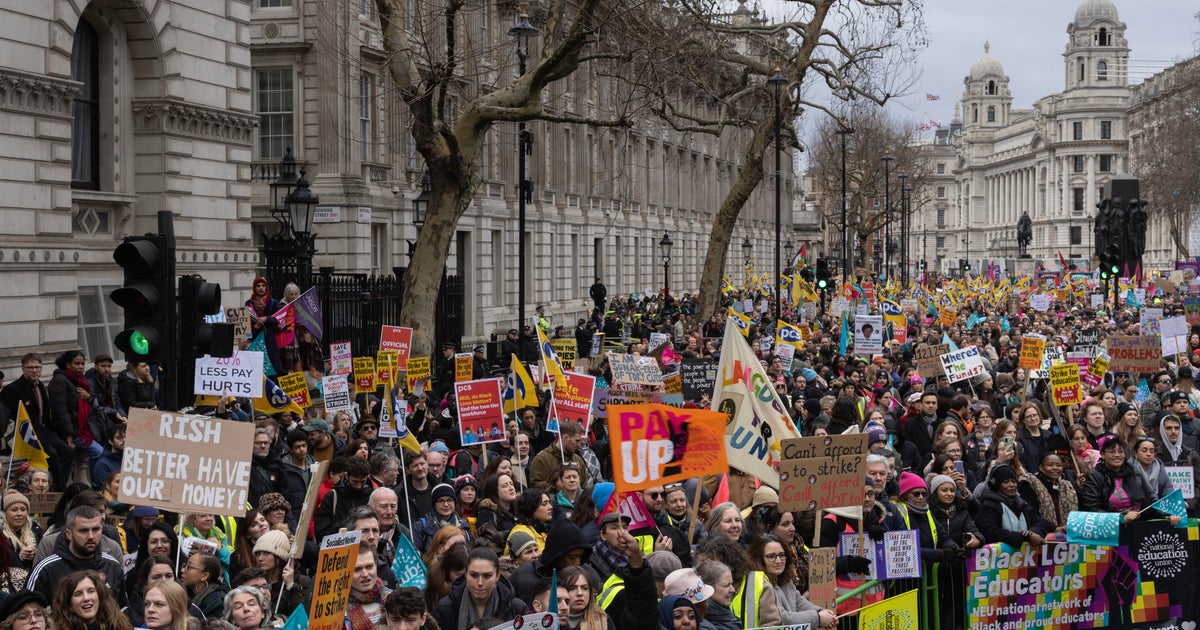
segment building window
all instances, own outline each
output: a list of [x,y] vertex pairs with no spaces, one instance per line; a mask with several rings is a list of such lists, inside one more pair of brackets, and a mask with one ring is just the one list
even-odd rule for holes
[[1072,199],[1073,197],[1072,208],[1074,212],[1082,212],[1084,209],[1084,198],[1085,188],[1072,188]]
[[1101,139],[1112,139],[1112,121],[1105,120],[1100,122],[1100,135]]
[[257,69],[256,90],[255,94],[256,112],[260,117],[258,151],[258,160],[277,160],[283,157],[287,148],[293,148],[293,77],[291,68]]
[[1069,244],[1072,246],[1082,245],[1082,226],[1070,226],[1069,231]]
[[941,249],[945,247],[945,236],[936,236],[936,248]]
[[994,80],[989,80],[987,86],[986,93],[989,95],[996,95],[997,91],[996,89],[996,85]]
[[987,122],[996,122],[996,114],[994,105],[987,108]]
[[77,341],[87,356],[93,357],[101,353],[114,355],[113,340],[123,327],[123,312],[109,297],[110,293],[120,287],[119,286],[79,286],[78,291],[78,316]]
[[937,174],[941,175],[945,174],[946,167],[945,163],[938,163],[937,166]]
[[1073,156],[1073,171],[1076,173],[1083,173],[1085,164],[1085,156]]
[[1081,59],[1078,64],[1078,81],[1082,83],[1085,78],[1085,62]]
[[940,198],[944,199],[946,196],[946,189],[944,186],[941,186],[937,187],[937,197]]
[[1097,63],[1097,81],[1107,81],[1107,64],[1104,60]]
[[1112,172],[1112,155],[1099,155],[1099,172]]
[[1098,34],[1096,38],[1096,43],[1100,46],[1111,46],[1111,36],[1106,28],[1103,27],[1099,29]]
[[72,103],[71,153],[72,167],[72,188],[95,190],[100,189],[100,148],[99,101],[100,69],[99,34],[86,19],[80,19],[75,33],[71,57],[71,79],[82,83],[80,91]]
[[973,112],[972,116],[973,122],[978,122],[979,118],[979,110],[977,105],[973,107]]
[[938,207],[937,210],[937,227],[941,228],[945,227],[946,221],[946,209],[943,207]]
[[374,131],[373,125],[374,93],[373,75],[363,73],[360,78],[360,99],[359,116],[361,151],[361,160],[367,162],[373,161],[373,149]]
[[291,0],[257,0],[255,5],[259,8],[279,8],[290,7],[292,3]]
[[1078,140],[1083,140],[1083,125],[1082,121],[1072,122],[1073,136],[1073,140],[1080,141]]

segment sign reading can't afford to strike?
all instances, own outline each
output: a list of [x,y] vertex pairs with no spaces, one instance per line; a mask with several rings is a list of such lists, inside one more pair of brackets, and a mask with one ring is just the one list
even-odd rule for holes
[[213,418],[133,408],[129,413],[118,500],[124,503],[154,507],[177,512],[201,512],[240,517],[245,515],[254,429],[253,424]]

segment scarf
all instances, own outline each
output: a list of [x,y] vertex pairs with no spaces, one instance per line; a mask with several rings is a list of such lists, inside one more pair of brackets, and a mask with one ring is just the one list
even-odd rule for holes
[[1165,432],[1164,425],[1166,419],[1172,416],[1165,416],[1160,420],[1158,430],[1162,444],[1169,454],[1172,462],[1178,462],[1181,455],[1182,445],[1182,430],[1180,436],[1180,442],[1174,444],[1170,442]]
[[[79,438],[88,444],[92,442],[93,437],[88,426],[88,420],[90,416],[91,406],[89,400],[77,396],[77,414],[78,434]],[[91,389],[90,385],[82,375],[78,375],[69,370],[63,370],[63,372],[76,388],[82,389],[91,395]]]
[[[460,603],[456,630],[467,630],[481,618],[469,593],[464,590]],[[494,589],[485,606],[482,618],[495,618],[498,607],[499,601],[498,589]]]
[[1027,530],[1027,525],[1026,520],[1023,514],[1016,514],[1009,505],[1008,501],[1001,501],[1002,515],[1002,527],[1006,530],[1014,532],[1021,532]]
[[606,562],[615,569],[620,568],[624,568],[628,566],[629,562],[626,556],[618,553],[602,540],[594,543],[594,551]]
[[[1020,478],[1032,488],[1037,498],[1039,515],[1057,527],[1064,526],[1070,512],[1078,510],[1078,499],[1075,489],[1072,484],[1060,479],[1058,483],[1047,486],[1050,482],[1041,475],[1027,473]],[[1051,489],[1055,489],[1058,493],[1057,502],[1050,492]]]
[[[382,603],[385,595],[382,591],[382,581],[378,579],[370,591],[362,592],[351,589],[349,596],[349,605],[347,609],[347,616],[349,623],[349,628],[356,630],[361,628],[370,629],[381,619],[383,610]],[[380,607],[374,615],[367,613],[363,607],[376,604]]]
[[1133,462],[1137,465],[1133,466],[1146,482],[1147,487],[1151,490],[1152,498],[1156,498],[1159,491],[1159,477],[1162,472],[1162,464],[1156,457],[1148,467],[1142,464],[1134,458]]

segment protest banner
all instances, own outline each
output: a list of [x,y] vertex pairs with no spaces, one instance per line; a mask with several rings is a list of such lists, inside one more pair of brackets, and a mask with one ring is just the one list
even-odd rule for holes
[[417,383],[423,379],[427,379],[431,377],[431,361],[430,357],[410,357],[408,361],[406,374],[407,378],[407,384],[410,391],[414,389]]
[[940,355],[939,359],[948,380],[952,383],[968,379],[978,375],[987,373],[977,347],[973,346],[967,346],[957,351],[953,351]]
[[54,510],[62,496],[62,492],[47,492],[49,493],[31,494],[27,497],[29,501],[28,513],[32,515],[50,515]]
[[379,347],[379,351],[395,350],[397,362],[393,369],[405,370],[410,355],[411,347],[411,340],[413,331],[411,328],[387,325],[383,325],[381,329]]
[[[1161,330],[1161,321],[1164,316],[1164,309],[1155,307],[1144,307],[1140,309],[1140,331],[1142,335],[1159,335]],[[1144,299],[1139,299],[1140,302],[1144,303]]]
[[682,395],[682,379],[681,375],[677,370],[677,372],[663,376],[663,385],[665,393]]
[[305,495],[299,516],[298,523],[291,550],[291,558],[296,559],[302,557],[314,513],[318,502],[319,490],[328,470],[329,462],[325,461],[319,461],[307,467],[310,476]]
[[502,405],[501,381],[493,377],[454,384],[454,388],[461,432],[461,443],[465,445],[502,441],[506,440],[506,428]]
[[551,346],[557,355],[564,370],[570,370],[574,368],[577,351],[577,343],[574,337],[556,338],[549,339]]
[[376,369],[376,382],[381,385],[385,385],[393,382],[398,369],[398,352],[395,350],[380,350],[376,355],[375,361]]
[[125,504],[155,507],[176,512],[203,512],[236,517],[244,516],[250,477],[251,452],[255,426],[251,423],[136,408],[130,410],[126,427],[126,445],[122,455],[121,478],[118,499]]
[[351,374],[353,370],[352,367],[352,347],[351,342],[336,342],[330,344],[330,350],[331,374]]
[[454,362],[455,382],[464,382],[472,380],[473,372],[473,353],[456,353],[454,356]]
[[683,398],[687,401],[697,402],[704,396],[711,397],[717,374],[717,366],[715,360],[700,358],[685,358],[682,362],[680,372]]
[[376,373],[374,361],[371,357],[353,357],[355,385],[356,390],[360,392],[370,392],[376,389],[375,381]]
[[1169,356],[1183,354],[1188,351],[1187,338],[1191,328],[1183,315],[1174,317],[1164,318],[1159,322],[1162,339],[1162,350],[1163,356]]
[[1013,547],[1002,544],[990,544],[977,549],[967,561],[967,628],[1038,628],[1073,629],[1114,627],[1131,628],[1193,628],[1200,619],[1200,599],[1195,596],[1195,585],[1200,578],[1200,533],[1194,523],[1185,528],[1173,528],[1166,522],[1137,520],[1120,526],[1118,547],[1055,544]]
[[630,492],[713,474],[723,474],[729,471],[723,435],[727,417],[722,413],[699,409],[679,409],[659,404],[610,406],[607,423],[612,442],[613,479],[618,493]]
[[[857,612],[858,630],[918,630],[924,626],[920,625],[919,598],[919,591],[915,589],[863,607]],[[933,627],[932,623],[923,627]]]
[[1036,370],[1041,368],[1046,344],[1046,339],[1043,335],[1033,334],[1021,336],[1020,351],[1018,362],[1018,367],[1028,370]]
[[309,630],[339,630],[344,627],[348,600],[362,532],[357,530],[325,536],[321,541],[317,564],[317,572],[312,584],[312,598],[310,607]]
[[1185,499],[1193,499],[1195,496],[1195,470],[1190,466],[1163,466],[1169,480],[1174,487],[1181,490]]
[[804,459],[782,460],[780,468],[779,509],[785,511],[799,511],[822,508],[843,507],[861,505],[863,500],[866,465],[866,454],[853,454],[832,458],[824,457]]
[[1049,370],[1049,378],[1053,401],[1056,406],[1062,406],[1072,404],[1080,404],[1082,400],[1082,392],[1080,374],[1077,366],[1070,363],[1051,366]]
[[311,404],[306,376],[304,372],[295,372],[278,376],[276,381],[280,388],[298,405],[303,408],[307,407]]
[[572,372],[564,372],[564,378],[555,382],[552,403],[552,411],[551,418],[547,424],[547,430],[558,433],[560,421],[572,421],[577,423],[587,432],[589,426],[596,380],[594,376]]
[[234,348],[240,348],[239,344],[242,340],[249,339],[251,335],[251,321],[248,307],[244,306],[238,307],[227,307],[224,309],[226,322],[230,323],[234,325]]
[[1093,358],[1085,371],[1080,376],[1082,382],[1090,387],[1094,387],[1102,382],[1109,366],[1110,360],[1108,354],[1100,353]]
[[862,315],[855,318],[854,333],[854,354],[862,356],[881,353],[883,344],[883,323],[881,315]]
[[948,306],[941,309],[939,317],[939,324],[948,327],[953,326],[957,319],[958,315],[958,310]]
[[234,396],[248,398],[262,398],[264,373],[263,364],[263,353],[251,351],[235,351],[231,357],[202,357],[195,360],[194,391],[195,395]]
[[831,547],[809,548],[809,593],[808,598],[811,602],[824,609],[834,610],[836,605],[836,589],[835,548]]
[[638,357],[626,354],[609,353],[608,357],[614,383],[622,383],[652,386],[661,385],[662,381],[661,370],[656,361],[641,362]]
[[1162,357],[1161,349],[1161,342],[1158,335],[1149,336],[1139,335],[1110,335],[1107,340],[1107,353],[1112,358],[1108,369],[1119,372],[1142,373],[1153,373],[1159,370]]
[[941,344],[927,344],[918,346],[915,350],[914,360],[916,361],[918,372],[922,377],[928,379],[944,375],[944,373],[939,356],[950,351],[950,344]]
[[[837,547],[838,555],[851,555],[865,557],[871,560],[870,570],[865,575],[867,579],[889,580],[921,577],[921,568],[919,531],[911,529],[884,532],[883,540],[875,541],[856,532],[840,534]],[[865,554],[860,550],[860,541],[868,546]]]
[[835,458],[847,455],[863,454],[867,452],[869,436],[865,433],[850,433],[841,435],[792,438],[781,441],[781,454],[784,460],[819,458]]
[[329,412],[348,410],[354,409],[349,391],[349,384],[345,375],[322,376],[322,388],[325,410]]
[[1047,294],[1036,293],[1029,296],[1029,304],[1032,309],[1039,312],[1045,312],[1049,310],[1051,302],[1051,296]]

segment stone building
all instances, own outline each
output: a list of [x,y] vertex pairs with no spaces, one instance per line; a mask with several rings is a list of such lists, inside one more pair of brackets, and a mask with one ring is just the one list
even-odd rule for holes
[[[6,193],[0,201],[0,281],[8,288],[0,294],[0,367],[6,370],[32,348],[49,355],[78,346],[89,355],[112,351],[112,338],[121,328],[121,312],[107,297],[123,278],[110,254],[123,236],[155,231],[158,209],[174,214],[179,273],[198,273],[224,286],[226,305],[240,304],[263,264],[260,253],[264,237],[278,228],[270,213],[269,180],[284,151],[292,148],[319,198],[315,265],[350,272],[386,274],[407,264],[408,242],[418,238],[412,210],[424,167],[408,136],[410,117],[389,83],[373,0],[39,0],[2,6],[0,42],[9,53],[0,62],[0,173]],[[741,164],[740,135],[712,137],[679,133],[646,119],[630,130],[597,129],[575,124],[531,123],[535,141],[528,171],[535,190],[528,211],[526,252],[517,252],[515,125],[497,125],[488,138],[482,185],[461,224],[446,269],[466,279],[466,343],[516,324],[518,257],[528,261],[527,309],[544,302],[554,322],[571,324],[585,309],[588,288],[599,275],[613,295],[658,291],[664,276],[657,245],[666,231],[673,239],[670,286],[676,294],[696,287],[713,215]],[[487,85],[471,84],[464,89],[491,89],[513,79],[517,60],[507,33],[516,18],[511,3],[476,3],[464,9],[466,36]],[[774,193],[769,163],[767,176],[744,210],[734,244],[749,235],[762,270],[774,243]],[[545,98],[570,112],[584,112],[605,106],[603,77],[583,70],[555,84]],[[789,157],[785,155],[782,200],[787,231],[795,188]],[[741,273],[741,248],[731,247],[727,266],[731,279]],[[732,19],[757,19],[743,12]]]

